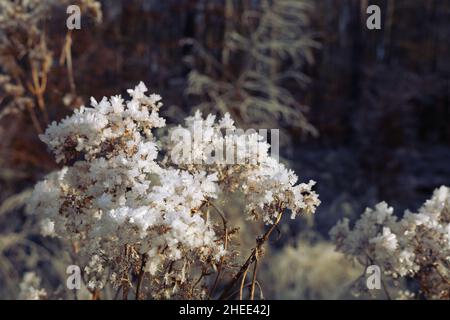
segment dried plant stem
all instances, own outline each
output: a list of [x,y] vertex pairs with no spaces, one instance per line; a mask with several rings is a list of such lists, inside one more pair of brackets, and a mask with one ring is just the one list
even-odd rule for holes
[[[255,281],[256,285],[258,288],[260,292],[260,299],[263,300],[264,298],[264,296],[262,288],[259,282],[257,281]],[[226,300],[232,297],[237,294],[240,290],[240,289],[233,292],[228,296],[223,299]],[[248,283],[243,286],[244,288],[252,286],[251,285],[251,283]]]
[[124,300],[128,300],[129,284],[128,279],[124,279],[122,282],[122,286],[121,284],[122,290],[122,299]]
[[[227,250],[228,244],[228,235],[227,220],[225,216],[221,210],[213,203],[212,202],[208,202],[217,212],[220,216],[222,220],[223,224],[224,232],[224,249]],[[214,282],[209,294],[209,298],[211,298],[212,297],[214,293],[220,278],[222,274],[224,257],[222,257],[219,264],[217,274],[215,278]]]
[[250,300],[254,300],[255,287],[257,274],[258,263],[258,259],[256,259],[254,265],[253,273],[252,278],[250,294]]
[[49,119],[45,104],[44,94],[46,89],[47,83],[47,74],[43,69],[40,76],[39,71],[37,66],[33,61],[29,61],[32,67],[31,73],[33,82],[28,84],[29,89],[36,98],[37,102],[39,108],[43,114],[45,122],[49,124]]
[[246,280],[249,267],[248,265],[247,268],[246,268],[242,277],[242,279],[239,292],[239,300],[243,300],[243,292],[245,281]]
[[260,300],[263,300],[264,298],[264,296],[262,288],[259,282],[257,281],[255,281],[255,282],[259,289],[260,293]]
[[[122,299],[124,300],[128,300],[128,296],[130,285],[129,272],[128,268],[123,272],[121,280],[122,294]],[[129,245],[125,244],[124,247],[124,253],[123,255],[126,262],[130,256],[131,249],[132,249]]]
[[136,294],[135,299],[138,300],[140,299],[140,291],[141,287],[145,272],[144,271],[145,263],[146,265],[147,255],[145,254],[143,254],[141,258],[141,263],[138,278],[136,289]]
[[257,256],[265,242],[268,240],[271,234],[276,228],[280,221],[282,217],[284,212],[283,211],[279,213],[277,218],[273,225],[268,229],[264,235],[257,240],[257,245],[252,251],[252,252],[246,261],[224,290],[219,299],[224,299],[229,293],[236,283],[247,270],[252,263],[257,259]]
[[198,279],[192,287],[191,289],[191,293],[193,296],[194,292],[194,291],[196,287],[201,281],[204,277],[209,275],[209,273],[208,273],[203,270],[201,274]]
[[72,57],[71,51],[72,43],[72,31],[70,30],[66,33],[65,43],[62,50],[59,62],[61,66],[65,63],[66,64],[69,82],[70,88],[72,93],[74,94],[76,90],[76,89],[73,72]]

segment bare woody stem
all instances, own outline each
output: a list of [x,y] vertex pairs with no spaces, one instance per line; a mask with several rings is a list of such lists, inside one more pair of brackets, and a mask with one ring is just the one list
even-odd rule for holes
[[[128,300],[128,296],[130,285],[129,275],[128,274],[129,270],[128,269],[123,273],[121,281],[122,293],[122,299],[124,300]],[[124,259],[128,259],[130,251],[130,246],[126,244],[124,246]]]
[[[209,203],[216,211],[220,216],[222,220],[223,224],[224,234],[224,249],[227,250],[228,244],[228,234],[227,221],[224,214],[223,213],[214,203],[210,202]],[[212,297],[214,293],[221,275],[224,257],[222,257],[220,261],[220,263],[218,267],[218,271],[211,289],[209,295],[210,299]]]
[[[247,267],[244,272],[242,277],[239,293],[239,300],[242,300],[243,298],[243,292],[245,284],[245,281],[247,277],[248,270],[249,268]],[[247,286],[249,286],[248,284]]]
[[282,210],[278,215],[276,220],[270,228],[265,232],[263,236],[257,239],[257,244],[255,248],[253,248],[251,253],[247,260],[225,288],[223,292],[218,300],[225,299],[234,286],[244,273],[246,273],[251,264],[257,260],[259,252],[265,243],[269,238],[271,234],[277,227],[282,217],[284,212]]
[[124,280],[122,283],[122,299],[124,300],[128,300],[128,293],[129,291],[128,280]]
[[135,299],[138,300],[140,299],[140,291],[141,287],[145,272],[144,273],[144,269],[147,259],[147,255],[145,254],[143,254],[141,258],[141,263],[139,272],[138,277],[136,289],[136,294]]
[[75,94],[76,89],[73,72],[72,59],[72,55],[71,51],[72,45],[72,30],[69,30],[67,34],[66,33],[65,43],[62,50],[59,63],[60,63],[60,65],[66,64],[69,82],[70,87],[72,94]]
[[259,259],[256,259],[254,265],[253,273],[252,278],[250,293],[250,300],[254,300],[255,288],[257,276],[258,260]]

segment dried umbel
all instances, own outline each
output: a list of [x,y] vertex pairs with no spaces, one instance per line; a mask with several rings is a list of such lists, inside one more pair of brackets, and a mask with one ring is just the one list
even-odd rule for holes
[[[127,102],[120,96],[104,98],[99,102],[92,98],[90,107],[82,107],[71,116],[49,126],[41,139],[52,149],[57,161],[66,164],[60,171],[52,173],[36,186],[27,209],[41,216],[44,235],[56,235],[71,244],[84,270],[87,286],[95,293],[109,283],[120,289],[126,299],[132,286],[137,298],[205,298],[213,295],[221,271],[236,264],[234,250],[230,250],[230,237],[235,231],[227,225],[226,215],[214,203],[220,199],[224,200],[230,190],[239,191],[246,195],[248,217],[265,221],[271,228],[259,239],[245,267],[256,261],[264,243],[287,209],[292,211],[292,217],[301,212],[313,213],[320,202],[311,187],[314,183],[295,185],[297,178],[294,173],[267,155],[268,146],[256,161],[237,165],[229,164],[202,164],[177,166],[170,157],[171,141],[165,137],[157,139],[154,130],[165,126],[165,120],[157,113],[162,105],[159,94],[146,95],[147,88],[141,82],[135,89],[127,91],[132,98]],[[228,114],[217,123],[212,115],[204,120],[198,112],[194,117],[187,119],[187,131],[194,120],[212,133],[223,127],[235,128]],[[219,136],[212,135],[198,146],[198,150],[215,143]],[[162,160],[158,160],[158,153],[166,155]],[[236,281],[235,276],[228,286],[232,287]],[[247,141],[255,141],[250,136]]]
[[450,299],[450,191],[448,187],[442,186],[434,191],[432,198],[424,203],[417,213],[406,211],[402,219],[398,220],[393,214],[393,209],[383,202],[378,204],[374,209],[367,209],[351,230],[348,219],[344,219],[331,230],[330,234],[339,251],[356,258],[363,265],[379,265],[387,276],[392,278],[409,277],[417,281],[420,287],[419,296],[432,299]]

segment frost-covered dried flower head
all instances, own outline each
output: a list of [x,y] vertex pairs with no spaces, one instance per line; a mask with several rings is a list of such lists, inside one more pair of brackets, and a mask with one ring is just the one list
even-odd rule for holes
[[[87,286],[93,290],[101,289],[108,282],[121,287],[125,295],[131,281],[130,274],[146,274],[149,280],[145,293],[147,297],[156,298],[178,297],[183,298],[206,297],[205,285],[196,285],[196,279],[214,271],[230,255],[227,251],[228,233],[209,212],[211,203],[232,188],[240,188],[248,198],[248,212],[258,212],[268,224],[283,210],[291,209],[294,215],[301,212],[314,212],[319,200],[311,188],[313,183],[295,185],[297,177],[282,165],[266,155],[260,164],[236,165],[210,165],[205,164],[182,167],[169,160],[171,143],[164,145],[154,136],[154,129],[165,126],[165,121],[158,113],[162,105],[160,95],[146,95],[147,88],[141,82],[134,90],[127,90],[132,99],[126,101],[120,96],[104,98],[99,102],[92,98],[90,107],[82,107],[72,115],[48,127],[41,139],[49,146],[58,161],[66,165],[59,171],[51,174],[36,186],[28,206],[29,211],[39,213],[42,217],[43,233],[55,235],[70,242],[84,265]],[[232,122],[227,114],[218,124],[231,126]],[[214,117],[208,116],[207,126],[215,127]],[[161,148],[166,158],[158,162],[158,153]]]
[[426,201],[417,213],[406,211],[402,219],[398,220],[393,214],[393,209],[383,202],[377,205],[374,210],[368,209],[355,224],[352,230],[349,226],[349,221],[345,219],[334,227],[329,233],[336,244],[338,250],[350,256],[356,257],[363,265],[376,264],[381,266],[386,274],[396,278],[400,276],[407,276],[416,279],[420,285],[421,294],[428,298],[450,298],[450,191],[448,187],[442,186],[434,191],[432,198]]
[[[287,208],[291,210],[293,219],[298,214],[303,212],[312,213],[320,203],[316,193],[311,189],[316,182],[302,183],[296,185],[298,178],[294,172],[288,169],[276,159],[269,155],[270,145],[257,132],[239,130],[227,112],[219,121],[212,114],[203,119],[201,112],[197,111],[194,116],[187,118],[185,127],[180,126],[174,129],[178,132],[186,131],[188,136],[193,138],[191,142],[192,155],[188,153],[188,158],[181,161],[178,146],[179,139],[171,139],[168,148],[172,151],[165,161],[172,164],[180,163],[187,170],[192,172],[201,168],[218,175],[219,182],[224,189],[230,191],[241,190],[246,197],[247,203],[246,209],[251,218],[261,218],[270,225],[279,212]],[[213,159],[214,161],[208,161],[212,150],[219,150],[226,148],[223,156],[233,159]],[[202,137],[196,137],[200,131]],[[186,155],[181,152],[181,158]],[[222,135],[225,129],[227,134]]]

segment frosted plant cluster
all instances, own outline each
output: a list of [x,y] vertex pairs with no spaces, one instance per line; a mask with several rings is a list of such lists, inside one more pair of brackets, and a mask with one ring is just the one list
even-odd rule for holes
[[[320,203],[316,193],[312,191],[315,181],[297,184],[298,178],[294,172],[269,155],[270,146],[261,135],[255,131],[245,132],[237,128],[227,112],[222,119],[217,120],[215,116],[210,114],[205,119],[198,110],[193,117],[186,118],[184,127],[173,128],[169,145],[171,157],[165,159],[172,164],[181,163],[190,173],[200,169],[216,174],[222,186],[229,191],[241,190],[246,197],[246,208],[251,218],[262,218],[265,223],[269,224],[273,223],[279,212],[287,208],[291,210],[293,219],[298,214],[302,212],[312,213]],[[190,148],[193,152],[186,154],[180,152],[178,135],[192,137]],[[186,131],[181,135],[180,128]],[[201,132],[200,138],[197,133]]]
[[[133,89],[128,90],[131,99],[126,101],[119,95],[98,102],[92,98],[90,107],[82,107],[59,123],[52,123],[40,137],[64,166],[60,171],[52,173],[36,185],[28,207],[28,211],[41,215],[43,234],[56,236],[67,241],[74,250],[83,267],[86,285],[95,295],[108,284],[120,290],[124,299],[132,289],[137,298],[205,298],[210,294],[207,289],[208,275],[213,273],[232,256],[227,249],[229,231],[222,227],[220,217],[209,212],[217,198],[225,198],[228,191],[240,190],[248,197],[248,217],[259,218],[270,224],[289,208],[294,216],[302,212],[312,213],[319,204],[316,193],[311,190],[313,183],[295,185],[297,178],[294,173],[269,157],[265,148],[259,161],[244,165],[208,164],[176,165],[171,156],[171,138],[155,136],[155,129],[165,127],[165,120],[159,116],[161,97],[155,94],[146,95],[147,88],[141,83]],[[198,151],[217,142],[213,132],[225,127],[235,128],[228,114],[216,123],[212,115],[203,120],[198,112],[194,117],[186,119],[187,131],[192,123],[199,121],[211,138],[194,147]],[[255,137],[248,137],[247,141],[253,141]]]
[[420,288],[419,294],[427,298],[439,299],[450,298],[450,191],[448,187],[442,186],[434,191],[432,198],[426,201],[416,214],[407,210],[401,220],[394,215],[394,210],[384,202],[380,203],[373,209],[368,208],[351,229],[347,218],[340,222],[329,232],[338,250],[352,257],[356,257],[361,264],[365,265],[378,264],[387,275],[394,279],[401,277],[410,277],[418,281]]

